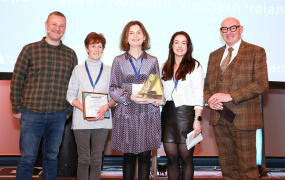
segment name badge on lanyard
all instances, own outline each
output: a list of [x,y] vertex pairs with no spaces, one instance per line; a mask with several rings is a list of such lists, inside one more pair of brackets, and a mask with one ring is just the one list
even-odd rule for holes
[[178,82],[178,80],[175,80],[174,76],[173,74],[173,79],[175,86],[172,93],[172,98],[174,102],[175,106],[176,107],[183,106],[181,105],[186,105],[186,100],[185,102],[184,93],[183,95],[182,91],[177,90]]
[[88,67],[86,60],[85,62],[85,66],[89,79],[91,84],[93,88],[93,92],[94,92],[96,84],[97,84],[102,74],[103,68],[103,63],[101,63],[101,66],[100,71],[94,84],[90,73]]
[[141,90],[142,89],[144,84],[132,84],[132,94],[138,94]]
[[[135,83],[133,84],[132,85],[132,94],[138,94],[142,88],[144,84],[140,83]],[[136,76],[137,82],[139,82],[139,81],[141,66],[140,69],[137,71],[133,62],[131,58],[129,58],[129,60],[131,64],[133,69]],[[143,58],[141,58],[141,65],[142,67]]]

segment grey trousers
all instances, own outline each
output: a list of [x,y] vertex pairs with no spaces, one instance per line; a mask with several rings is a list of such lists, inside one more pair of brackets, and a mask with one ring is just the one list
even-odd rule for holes
[[99,180],[101,176],[102,153],[104,149],[105,142],[108,134],[109,129],[86,129],[82,130],[74,130],[74,133],[77,146],[78,158],[77,179],[80,180],[88,180],[89,170],[89,166],[90,168],[90,179],[95,180]]

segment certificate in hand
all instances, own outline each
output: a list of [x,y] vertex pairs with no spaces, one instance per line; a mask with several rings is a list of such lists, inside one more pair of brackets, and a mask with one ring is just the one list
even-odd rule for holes
[[[83,91],[82,94],[83,109],[83,113],[84,119],[88,118],[92,118],[97,116],[97,112],[102,105],[106,105],[108,102],[108,95],[107,93],[103,93],[89,92]],[[104,119],[105,118],[110,118],[110,108],[105,115]]]

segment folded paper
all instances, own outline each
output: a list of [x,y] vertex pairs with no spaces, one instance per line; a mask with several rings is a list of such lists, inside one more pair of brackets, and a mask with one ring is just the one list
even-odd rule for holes
[[187,135],[186,143],[188,151],[190,149],[197,144],[203,140],[202,134],[201,133],[199,134],[194,138],[194,130],[189,133]]

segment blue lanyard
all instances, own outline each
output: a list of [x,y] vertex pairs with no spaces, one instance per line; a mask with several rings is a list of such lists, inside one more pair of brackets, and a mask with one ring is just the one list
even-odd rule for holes
[[132,66],[138,81],[139,81],[140,72],[142,65],[143,58],[141,58],[141,66],[139,70],[140,71],[136,71],[136,69],[133,62],[131,58],[129,58],[129,60]]
[[178,80],[175,80],[174,75],[173,76],[173,80],[175,84],[175,89],[176,89],[178,84]]
[[85,61],[85,66],[87,73],[89,77],[90,82],[93,88],[94,91],[95,87],[99,80],[101,76],[103,69],[103,63],[101,63],[101,66],[100,71],[97,77],[95,84],[93,84],[93,81],[91,76],[87,65],[87,61]]

